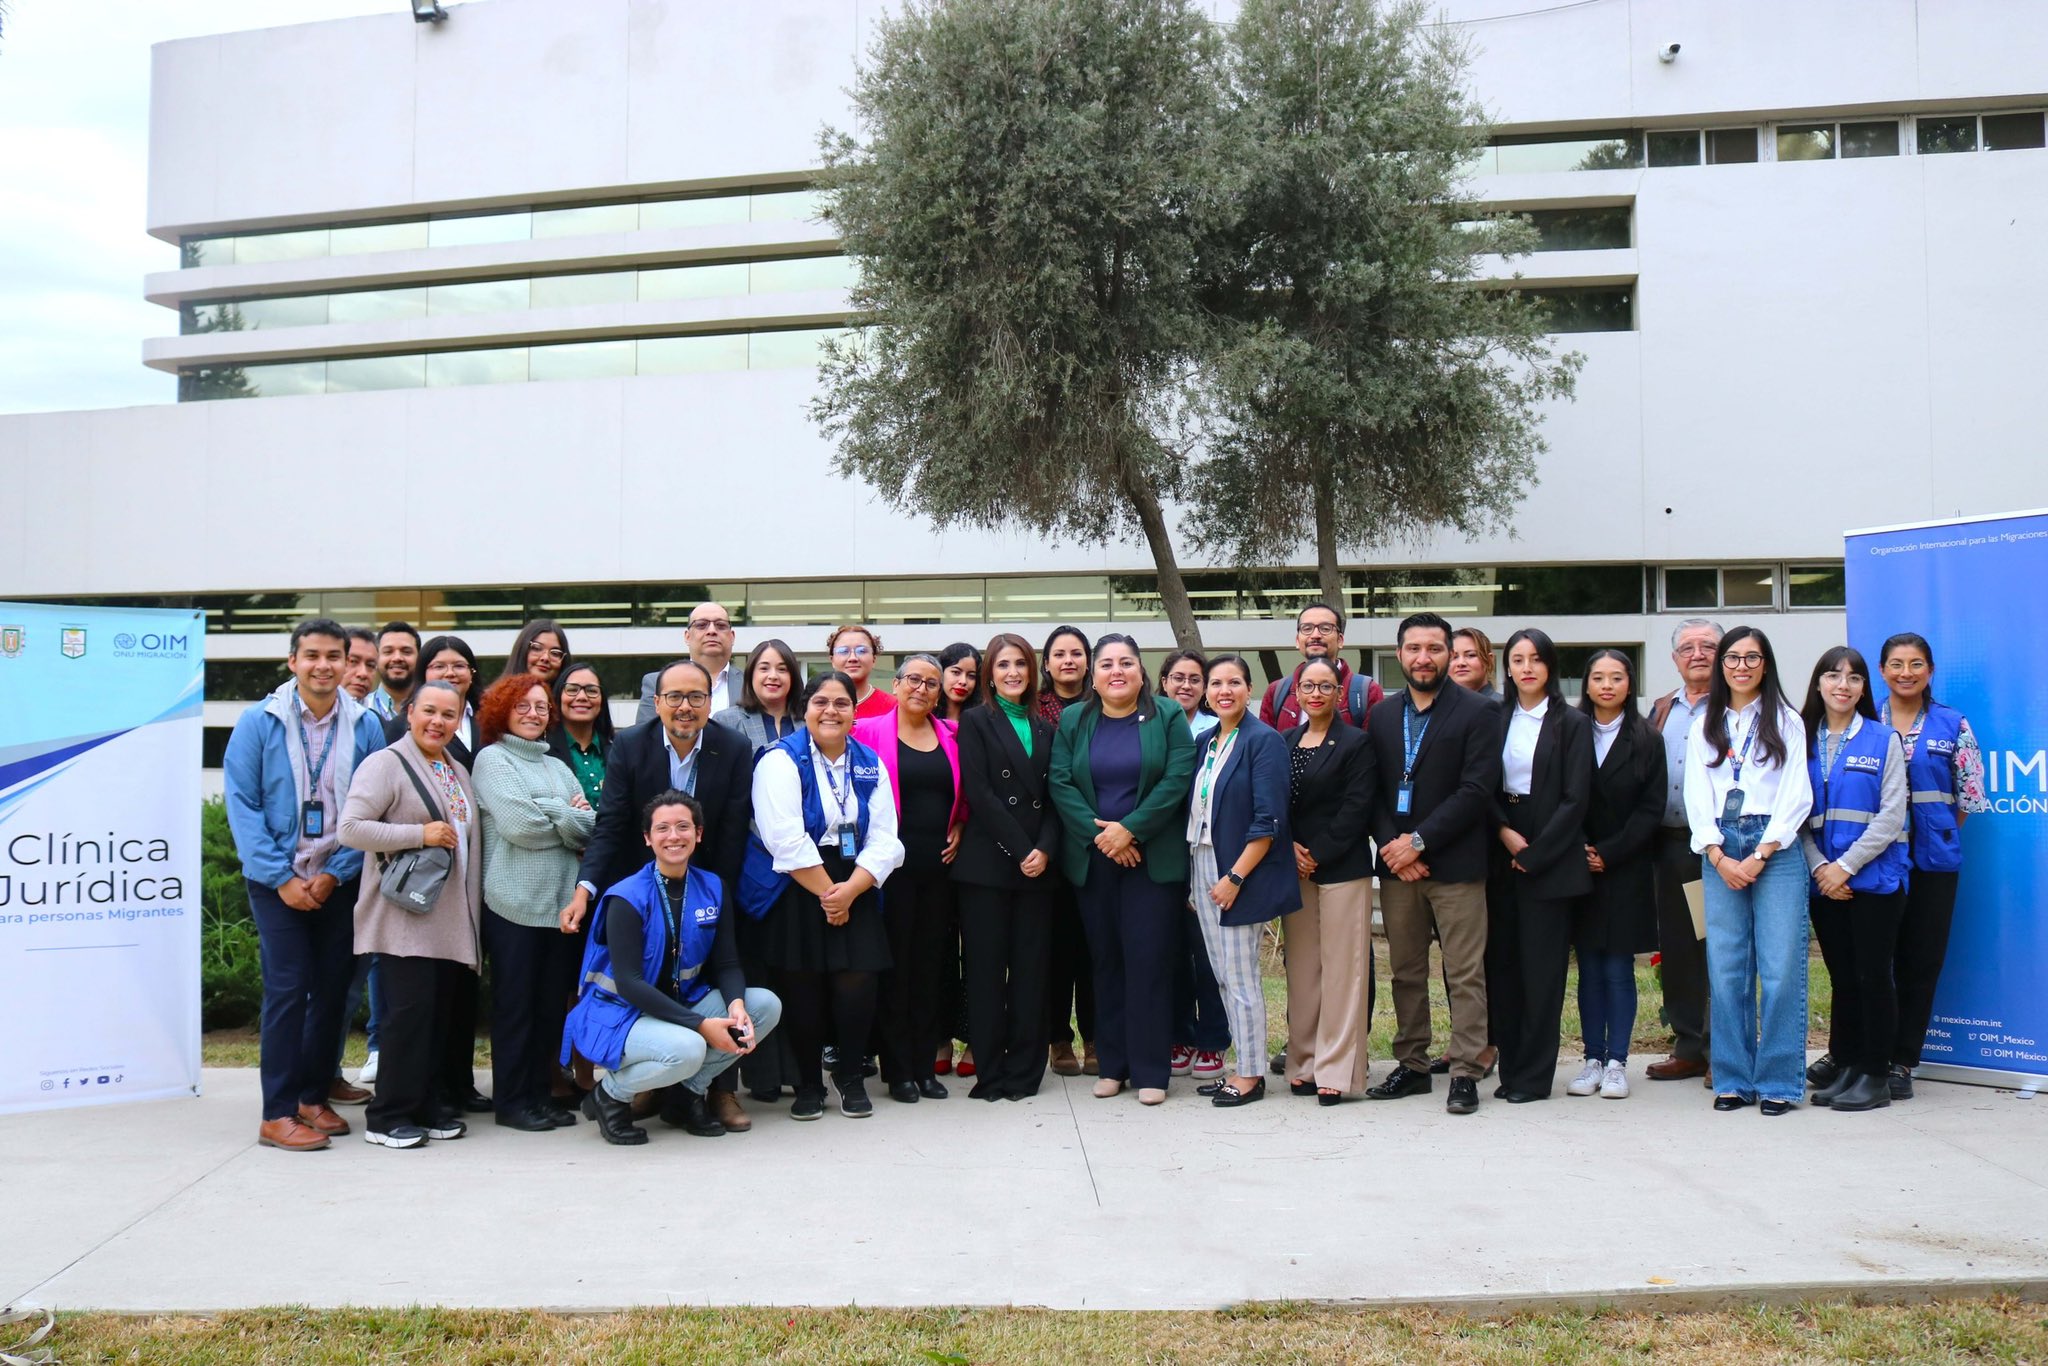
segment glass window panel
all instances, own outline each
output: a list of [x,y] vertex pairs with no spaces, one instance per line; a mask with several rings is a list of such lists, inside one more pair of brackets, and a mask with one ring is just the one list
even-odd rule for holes
[[769,331],[750,334],[748,368],[760,370],[815,366],[819,362],[821,345],[828,338],[837,335],[840,329],[802,329],[787,331]]
[[537,277],[531,281],[530,304],[535,309],[557,307],[627,303],[634,302],[637,288],[636,271],[615,271],[598,273]]
[[871,624],[934,624],[984,621],[982,583],[979,578],[963,577],[946,579],[868,581],[865,586],[865,610],[863,620]]
[[1546,330],[1552,334],[1633,330],[1633,286],[1530,290],[1527,297],[1548,307],[1550,318]]
[[1777,159],[1782,162],[1805,161],[1832,159],[1834,155],[1834,130],[1831,124],[1813,125],[1788,125],[1778,128],[1776,138]]
[[1356,586],[1349,594],[1350,615],[1387,618],[1403,616],[1416,611],[1426,610],[1449,616],[1496,615],[1494,601],[1500,590],[1497,571],[1489,568],[1363,571],[1352,576]]
[[216,303],[187,303],[181,307],[181,334],[199,335],[217,332],[230,332],[247,330],[249,323],[239,306],[230,302]]
[[1626,205],[1572,210],[1534,210],[1527,213],[1539,235],[1538,251],[1559,251],[1624,248],[1630,247],[1630,210]]
[[531,236],[535,239],[570,237],[591,234],[633,232],[640,227],[640,207],[637,202],[556,209],[535,209],[531,215]]
[[1918,152],[1923,155],[1975,151],[1977,144],[1977,121],[1975,116],[1956,116],[1943,118],[1922,117],[1916,120],[1917,146]]
[[2042,112],[1986,115],[1982,119],[1983,144],[1986,150],[2040,149],[2044,147],[2044,126]]
[[427,311],[430,316],[519,311],[529,308],[531,281],[524,279],[513,280],[483,281],[428,286]]
[[243,321],[243,330],[323,325],[328,322],[328,297],[324,295],[310,295],[243,300],[225,307],[238,311]]
[[638,343],[637,371],[640,375],[746,369],[748,362],[748,339],[746,334],[723,334],[708,336],[644,339]]
[[639,225],[642,230],[712,226],[747,222],[749,213],[749,195],[738,194],[649,201],[639,204]]
[[427,357],[426,383],[434,387],[523,382],[529,377],[527,347],[510,347],[462,351],[430,353]]
[[809,221],[818,218],[824,198],[820,192],[811,190],[756,193],[750,197],[750,219],[755,222],[786,221]]
[[1499,583],[1490,614],[1513,616],[1555,616],[1641,613],[1643,609],[1643,578],[1638,565],[1539,566],[1503,568],[1497,571]]
[[205,238],[185,238],[181,243],[180,268],[188,268],[234,264],[235,239],[231,236]]
[[719,297],[746,294],[748,284],[748,267],[742,263],[641,270],[639,274],[638,298],[642,301]]
[[1503,138],[1496,147],[1499,170],[1502,174],[1632,168],[1641,165],[1641,148],[1636,134],[1628,132],[1596,135],[1575,134],[1568,137]]
[[181,379],[181,402],[214,399],[305,395],[325,392],[326,362],[312,361],[250,366],[208,367],[188,374]]
[[1498,174],[1498,156],[1495,148],[1489,144],[1475,150],[1471,157],[1461,165],[1462,174],[1469,176]]
[[1663,606],[1667,609],[1714,608],[1719,606],[1719,572],[1710,568],[1667,568],[1664,572]]
[[1840,155],[1844,158],[1885,157],[1900,155],[1899,124],[1895,119],[1876,122],[1843,123],[1840,127]]
[[[757,627],[804,626],[828,627],[842,623],[859,621],[863,608],[863,584],[857,580],[749,584],[747,603],[747,623]],[[792,639],[788,643],[800,650],[809,650],[815,645],[812,640]],[[814,643],[822,654],[822,639]],[[732,602],[724,604],[731,610]]]
[[1728,607],[1759,607],[1768,608],[1774,605],[1774,570],[1766,565],[1725,569],[1722,573],[1722,605]]
[[850,289],[856,283],[857,271],[851,259],[842,255],[753,262],[749,267],[749,292],[762,293]]
[[1559,684],[1567,700],[1576,704],[1583,693],[1583,679],[1591,656],[1601,650],[1612,649],[1622,654],[1631,661],[1633,677],[1642,678],[1642,647],[1638,644],[1625,643],[1569,645],[1558,643]]
[[246,264],[315,258],[328,254],[329,229],[321,228],[299,231],[242,235],[235,239],[235,264]]
[[334,393],[421,387],[425,382],[426,359],[422,354],[392,356],[360,357],[327,361],[327,392]]
[[486,244],[500,242],[529,240],[531,233],[531,215],[524,210],[509,213],[453,216],[431,219],[428,231],[429,245],[435,247]]
[[[701,602],[712,601],[725,607],[736,626],[749,624],[746,615],[746,585],[742,583],[671,582],[667,583],[637,585],[639,623],[650,626],[671,625],[681,628],[686,626],[690,614]],[[551,588],[545,591],[551,594],[565,591]],[[551,609],[537,615],[556,615]]]
[[1129,574],[1109,576],[1110,619],[1120,623],[1166,620],[1155,574]]
[[635,373],[635,342],[628,339],[531,347],[528,378],[535,381],[582,379],[628,376]]
[[334,255],[342,255],[425,248],[429,245],[429,225],[424,219],[406,222],[339,227],[332,230],[330,252]]
[[1758,132],[1755,128],[1709,129],[1705,135],[1707,162],[1711,165],[1756,163],[1759,159],[1758,144]]
[[[1095,622],[1109,619],[1109,579],[1101,576],[1061,576],[1057,577],[1012,577],[990,578],[985,581],[988,621],[996,622],[1042,623],[1050,626],[1068,622]],[[1034,647],[1043,641],[1034,640]]]
[[366,323],[421,318],[427,314],[427,289],[423,287],[344,292],[330,296],[329,318],[332,323]]
[[1788,605],[1795,608],[1808,607],[1841,607],[1845,605],[1845,570],[1841,564],[1829,566],[1789,566],[1788,571]]
[[1676,132],[1650,132],[1647,136],[1647,163],[1651,168],[1696,166],[1702,162],[1702,138],[1698,129]]

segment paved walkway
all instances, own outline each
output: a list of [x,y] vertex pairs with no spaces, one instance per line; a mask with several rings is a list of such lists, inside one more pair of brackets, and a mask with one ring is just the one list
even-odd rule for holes
[[1091,1098],[1087,1079],[1058,1080],[1027,1103],[879,1101],[874,1119],[791,1123],[784,1107],[757,1107],[754,1132],[704,1141],[651,1122],[653,1142],[636,1150],[605,1147],[590,1125],[534,1136],[482,1124],[464,1141],[393,1153],[348,1137],[323,1154],[289,1155],[255,1146],[257,1076],[242,1069],[207,1072],[204,1099],[0,1118],[0,1301],[68,1308],[208,1310],[272,1304],[596,1307],[664,1303],[1009,1304],[1067,1307],[1203,1307],[1253,1299],[1478,1302],[1668,1293],[1683,1301],[1853,1285],[1875,1292],[2020,1281],[2048,1291],[2048,1100],[1928,1082],[1914,1101],[1867,1115],[1714,1113],[1698,1084],[1641,1082],[1625,1103],[1563,1097],[1515,1107],[1486,1099],[1476,1117],[1446,1116],[1441,1096],[1327,1108],[1280,1094],[1240,1111],[1216,1111],[1181,1081],[1164,1108]]

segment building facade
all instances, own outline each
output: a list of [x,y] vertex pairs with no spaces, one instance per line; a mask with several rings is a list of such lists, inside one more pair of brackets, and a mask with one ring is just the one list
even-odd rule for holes
[[[490,657],[528,616],[555,616],[622,695],[652,661],[676,652],[693,602],[715,596],[733,611],[742,648],[774,634],[815,656],[833,621],[873,622],[890,653],[1068,622],[1170,645],[1144,545],[1052,545],[1033,535],[931,531],[832,473],[832,450],[807,419],[818,340],[846,324],[850,270],[807,188],[822,126],[850,124],[847,92],[879,0],[774,0],[726,7],[646,0],[486,0],[430,26],[393,14],[166,43],[154,53],[148,231],[181,247],[181,267],[144,282],[166,321],[142,361],[180,376],[176,405],[0,418],[0,597],[206,606],[210,725],[220,729],[274,678],[289,623],[308,613],[460,631]],[[1398,547],[1351,568],[1350,645],[1386,678],[1398,616],[1424,606],[1504,634],[1535,623],[1572,648],[1619,643],[1645,659],[1648,690],[1670,686],[1670,627],[1688,614],[1765,624],[1789,674],[1842,636],[1842,531],[2048,503],[2035,403],[2047,291],[2047,9],[1988,0],[1724,0],[1708,7],[1665,0],[1455,0],[1446,15],[1472,42],[1474,85],[1498,122],[1474,186],[1493,207],[1531,213],[1544,248],[1508,268],[1551,298],[1563,345],[1586,356],[1577,399],[1547,413],[1548,455],[1509,536]],[[1289,651],[1294,607],[1315,595],[1307,548],[1298,563],[1242,572],[1187,560],[1210,646]],[[346,472],[310,491],[305,470]]]

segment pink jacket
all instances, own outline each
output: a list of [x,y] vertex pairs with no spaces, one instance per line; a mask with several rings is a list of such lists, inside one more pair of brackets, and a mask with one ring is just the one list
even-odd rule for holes
[[[901,788],[898,767],[897,715],[893,709],[884,714],[857,720],[851,728],[851,736],[876,751],[888,774],[899,817],[901,813]],[[941,751],[945,754],[953,772],[954,800],[949,826],[957,826],[965,820],[967,811],[960,775],[960,764],[957,743],[957,723],[934,717],[932,722],[937,734]]]

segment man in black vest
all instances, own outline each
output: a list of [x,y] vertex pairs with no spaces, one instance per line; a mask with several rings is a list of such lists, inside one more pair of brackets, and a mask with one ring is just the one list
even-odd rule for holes
[[1476,1112],[1480,1053],[1488,1041],[1484,956],[1487,922],[1486,882],[1494,796],[1501,784],[1501,739],[1496,710],[1448,679],[1451,625],[1436,613],[1411,614],[1398,628],[1397,643],[1406,690],[1373,706],[1366,730],[1375,769],[1372,829],[1378,848],[1381,908],[1388,945],[1397,1027],[1394,1071],[1366,1093],[1374,1100],[1428,1093],[1431,1026],[1427,990],[1431,929],[1441,944],[1451,1013],[1450,1088],[1446,1109],[1459,1115]]

